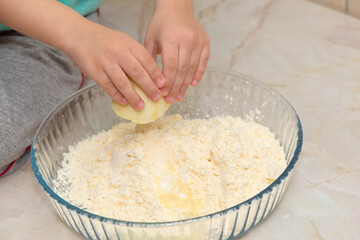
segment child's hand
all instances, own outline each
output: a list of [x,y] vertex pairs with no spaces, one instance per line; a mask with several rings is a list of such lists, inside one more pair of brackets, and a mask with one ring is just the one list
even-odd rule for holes
[[[146,49],[129,36],[118,31],[113,30],[92,22],[88,20],[72,9],[65,5],[57,1],[50,1],[34,0],[30,1],[12,0],[0,1],[0,22],[20,32],[54,47],[59,49],[67,54],[83,73],[94,80],[116,101],[124,105],[128,103],[137,110],[141,109],[145,104],[133,88],[126,75],[130,76],[145,93],[151,99],[155,101],[161,98],[161,93],[159,89],[165,85],[165,79],[152,57]],[[29,11],[29,9],[36,9],[36,11]]]
[[154,59],[156,59],[157,54],[162,54],[163,73],[166,80],[165,86],[161,88],[162,94],[168,103],[172,103],[176,100],[178,101],[182,100],[189,85],[196,86],[202,78],[206,68],[210,53],[210,42],[208,36],[200,25],[193,16],[192,7],[192,1],[186,0],[177,1],[169,0],[157,0],[154,16],[149,26],[145,41],[145,47],[150,52]]
[[121,32],[113,30],[97,24],[89,23],[81,32],[70,38],[78,40],[65,51],[71,59],[80,69],[83,73],[98,83],[114,100],[123,105],[129,103],[134,109],[139,110],[143,108],[144,102],[135,91],[128,79],[126,75],[130,76],[145,93],[151,99],[155,101],[159,100],[161,96],[160,88],[164,86],[165,80],[161,72],[153,59],[147,50],[141,45],[129,36]]

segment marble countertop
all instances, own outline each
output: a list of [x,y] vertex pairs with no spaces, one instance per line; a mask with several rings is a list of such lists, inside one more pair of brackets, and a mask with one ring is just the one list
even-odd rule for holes
[[[195,15],[210,36],[211,42],[211,57],[209,65],[225,71],[230,70],[249,75],[274,88],[290,101],[298,113],[303,124],[304,136],[303,149],[287,192],[276,210],[261,224],[240,239],[360,239],[360,36],[360,20],[303,0],[195,0]],[[29,162],[16,173],[0,180],[0,239],[78,239],[79,237],[60,220],[34,176]],[[139,41],[143,42],[148,22],[152,15],[153,1],[133,1],[105,0],[101,8],[101,22],[110,27],[126,32]]]

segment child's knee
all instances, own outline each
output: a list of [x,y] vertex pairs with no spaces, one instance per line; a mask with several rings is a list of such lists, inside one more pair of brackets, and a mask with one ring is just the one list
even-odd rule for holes
[[32,130],[31,132],[28,124],[27,126],[24,122],[26,119],[26,114],[22,116],[18,114],[19,110],[13,102],[2,94],[1,95],[2,91],[0,89],[0,98],[1,102],[0,107],[0,147],[0,174],[14,161],[20,157],[31,143],[32,137]]
[[21,156],[12,161],[8,163],[4,161],[0,160],[0,178],[3,177],[4,177],[16,171],[17,170],[27,162],[30,158],[30,154],[29,152],[30,146],[25,149],[25,150],[21,155]]

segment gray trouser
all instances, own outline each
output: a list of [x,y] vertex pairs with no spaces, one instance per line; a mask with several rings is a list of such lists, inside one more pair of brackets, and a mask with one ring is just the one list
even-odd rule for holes
[[[39,125],[48,113],[65,98],[76,91],[79,87],[82,81],[82,75],[80,71],[70,60],[65,54],[58,50],[14,31],[0,32],[0,175],[4,176],[13,172],[23,165],[29,158],[29,154],[24,154],[25,149],[29,146]],[[91,14],[92,21],[94,16]]]

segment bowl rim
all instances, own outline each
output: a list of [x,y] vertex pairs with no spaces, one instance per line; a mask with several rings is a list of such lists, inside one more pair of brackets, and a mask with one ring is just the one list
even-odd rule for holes
[[209,214],[192,218],[171,221],[153,222],[141,222],[115,219],[98,215],[82,209],[70,203],[61,197],[48,186],[39,170],[35,153],[37,152],[34,146],[39,134],[42,130],[43,126],[61,109],[75,99],[81,96],[85,92],[89,91],[97,87],[100,88],[97,84],[92,84],[74,93],[65,99],[60,103],[47,115],[38,128],[32,142],[31,149],[31,163],[35,177],[36,177],[39,183],[46,193],[54,200],[68,209],[74,211],[79,214],[84,215],[91,219],[97,219],[101,221],[117,225],[125,225],[129,227],[160,227],[184,224],[213,218],[227,214],[229,212],[239,210],[241,206],[251,205],[254,200],[261,199],[264,195],[269,193],[286,179],[295,166],[300,154],[303,142],[303,132],[301,123],[298,114],[288,100],[279,93],[276,90],[253,78],[244,74],[234,71],[223,71],[213,67],[208,67],[205,74],[209,72],[218,73],[225,75],[230,75],[234,77],[240,77],[246,81],[271,91],[273,93],[282,99],[287,106],[292,110],[295,116],[298,129],[297,133],[298,137],[294,154],[287,166],[275,181],[260,192],[252,197],[235,205],[214,213]]

